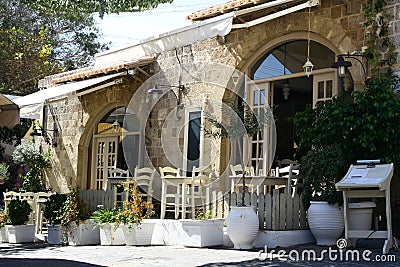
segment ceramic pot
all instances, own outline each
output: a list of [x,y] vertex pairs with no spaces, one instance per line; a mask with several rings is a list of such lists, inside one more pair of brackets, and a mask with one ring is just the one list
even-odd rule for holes
[[339,239],[344,229],[344,223],[343,208],[336,204],[334,205],[330,205],[325,201],[310,201],[311,204],[308,210],[308,223],[311,231],[316,240],[316,245],[323,245],[327,246],[336,245],[337,240]]
[[58,224],[54,225],[49,225],[48,228],[48,235],[47,240],[48,244],[53,245],[58,245],[63,244],[63,239],[64,229]]
[[355,203],[350,203],[348,204],[349,208],[349,229],[352,230],[369,230],[371,229],[372,217],[373,210],[376,206],[377,205],[373,202],[359,202]]
[[130,227],[127,225],[123,225],[121,226],[125,239],[126,245],[130,246],[151,245],[152,238],[155,224],[155,221],[151,219],[147,219],[142,221],[139,225],[133,225]]
[[78,225],[74,222],[71,223],[69,228],[68,237],[68,241],[69,245],[75,246],[86,245],[95,245],[100,244],[100,232],[98,227],[96,227],[97,225],[94,221],[89,219],[84,222],[82,222]]
[[109,245],[125,245],[125,239],[122,228],[118,227],[119,228],[114,229],[114,224],[108,223],[104,223],[99,226],[100,228],[100,243],[102,246]]
[[12,244],[21,243],[33,243],[35,238],[35,225],[33,224],[29,224],[27,225],[6,225],[6,229],[9,243],[14,243]]
[[253,247],[252,244],[258,236],[259,230],[259,220],[257,215],[252,207],[244,207],[232,206],[230,211],[226,219],[227,231],[229,237],[233,243],[235,249],[250,249]]
[[203,220],[185,219],[181,219],[180,221],[185,234],[182,238],[183,240],[183,245],[189,247],[200,247],[223,246],[223,227],[224,219],[207,219]]
[[0,230],[0,243],[8,243],[8,237],[5,225],[4,227],[1,227]]

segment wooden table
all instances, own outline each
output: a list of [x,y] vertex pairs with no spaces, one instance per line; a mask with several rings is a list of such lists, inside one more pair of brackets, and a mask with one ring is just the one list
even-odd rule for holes
[[186,201],[185,201],[187,197],[187,186],[191,184],[192,180],[192,178],[186,177],[179,177],[169,175],[162,177],[161,178],[162,182],[161,203],[161,214],[160,219],[164,219],[166,211],[167,201],[167,189],[168,185],[171,185],[177,187],[177,191],[178,197],[181,197],[181,203],[175,201],[175,218],[176,220],[179,215],[179,205],[181,205],[182,218],[183,220],[186,216]]
[[[264,176],[245,176],[245,180],[246,186],[256,186],[256,191],[258,195],[260,192],[260,186],[268,186],[283,185],[288,186],[288,177],[265,176]],[[229,176],[231,179],[231,192],[237,192],[239,191],[235,189],[242,184],[242,175],[237,175],[239,176]]]

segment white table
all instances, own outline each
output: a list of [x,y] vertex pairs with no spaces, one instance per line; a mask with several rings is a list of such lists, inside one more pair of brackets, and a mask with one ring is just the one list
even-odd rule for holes
[[[268,186],[283,185],[287,186],[288,184],[288,177],[265,176],[264,176],[245,176],[245,182],[246,186],[256,186],[256,191],[258,195],[260,192],[260,186]],[[238,192],[238,186],[242,185],[242,175],[237,175],[239,176],[228,176],[231,180],[231,192]]]
[[175,201],[175,218],[176,220],[179,215],[179,205],[181,205],[182,218],[183,220],[186,216],[186,206],[187,190],[186,190],[188,185],[192,183],[192,178],[186,177],[178,177],[170,175],[165,176],[161,177],[162,182],[161,205],[161,214],[160,219],[164,219],[166,211],[167,201],[167,187],[169,186],[173,186],[177,187],[177,191],[178,197],[182,198],[181,199],[181,203]]

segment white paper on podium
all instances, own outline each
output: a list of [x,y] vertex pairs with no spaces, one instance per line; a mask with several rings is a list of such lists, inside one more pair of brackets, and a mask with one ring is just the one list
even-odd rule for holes
[[365,178],[367,175],[369,170],[367,169],[369,168],[352,168],[352,169],[349,174],[348,177],[349,178],[357,177],[358,178]]

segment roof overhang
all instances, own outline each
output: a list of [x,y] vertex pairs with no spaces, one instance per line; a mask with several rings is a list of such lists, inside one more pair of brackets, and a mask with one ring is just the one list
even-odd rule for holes
[[[248,28],[280,17],[311,7],[316,6],[320,4],[320,0],[309,0],[305,2],[291,7],[285,8],[281,10],[265,16],[249,21],[245,21],[241,19],[242,23],[234,24],[232,25],[232,29]],[[294,0],[278,0],[276,1],[268,2],[264,4],[259,5],[237,11],[234,11],[235,17],[243,16],[244,15],[255,12],[265,9],[274,7],[293,2],[297,2]]]
[[126,47],[100,53],[95,55],[95,65],[106,66],[115,64],[129,60],[146,57],[176,48],[181,47],[218,36],[224,37],[231,31],[234,15],[234,13],[230,13],[209,19],[172,31],[144,40],[137,44]]
[[[125,72],[118,73],[80,81],[68,83],[47,88],[25,96],[15,99],[15,103],[19,106],[20,110],[20,118],[28,118],[39,119],[42,114],[42,109],[45,104],[51,103],[67,97],[73,93],[73,96],[77,96],[89,93],[121,82],[121,80],[116,78],[128,74]],[[111,81],[110,82],[103,84],[102,83],[107,81]],[[77,92],[84,89],[88,89],[81,92]]]

